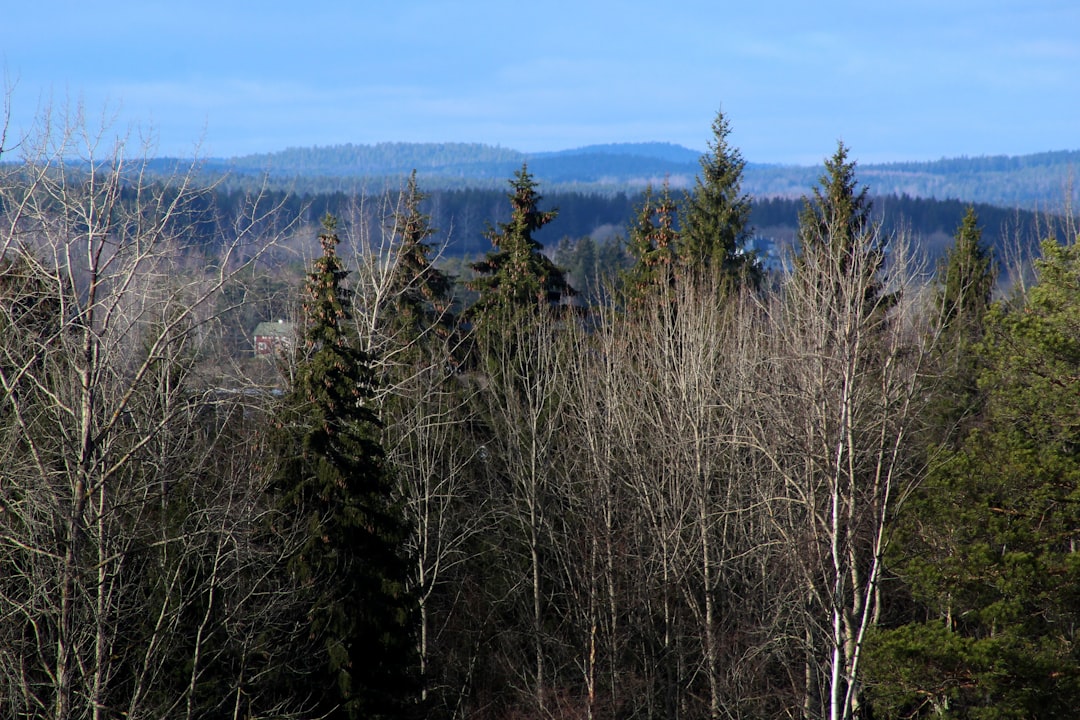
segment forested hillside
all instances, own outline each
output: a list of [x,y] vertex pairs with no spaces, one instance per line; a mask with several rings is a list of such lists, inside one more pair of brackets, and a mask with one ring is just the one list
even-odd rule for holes
[[[551,192],[523,159],[493,196],[479,190],[427,191],[419,170],[385,193],[291,196],[273,189],[206,188],[200,166],[172,168],[168,183],[84,126],[55,117],[19,163],[0,166],[0,684],[0,715],[15,718],[575,718],[1071,718],[1080,702],[1080,252],[1073,236],[1019,214],[1015,232],[1043,239],[1039,257],[1004,286],[1005,261],[992,244],[993,208],[872,195],[851,150],[840,143],[798,201],[753,202],[727,118],[720,112],[687,192],[662,182],[641,194],[579,200]],[[792,232],[783,263],[765,263],[752,252],[756,225]],[[948,240],[938,263],[926,263],[904,218],[917,216]],[[483,243],[447,273],[444,240],[480,224]],[[558,230],[563,219],[576,228],[622,226],[624,241],[608,241]]]
[[[550,253],[559,253],[565,266],[575,265],[578,284],[593,286],[602,274],[594,261],[580,255],[596,256],[597,248],[607,259],[600,265],[612,270],[615,257],[625,261],[625,249],[634,218],[643,201],[642,193],[590,194],[563,191],[543,192],[547,205],[560,211],[556,220],[537,232],[536,237]],[[491,245],[484,235],[487,228],[510,218],[504,190],[463,189],[430,191],[420,206],[430,218],[434,241],[443,260],[454,263],[485,253]],[[902,232],[932,264],[943,255],[968,205],[962,202],[890,196],[872,196],[873,217],[887,236]],[[1001,258],[1036,253],[1040,236],[1064,233],[1064,217],[976,203],[987,245]],[[278,205],[279,215],[297,218],[312,228],[327,212],[339,217],[364,216],[370,225],[384,209],[387,190],[366,194],[364,203],[345,193],[298,195],[274,190],[263,194],[264,201]],[[804,203],[801,198],[779,198],[751,199],[749,223],[754,249],[778,261],[785,248],[796,242],[799,222]],[[213,210],[233,219],[243,212],[250,195],[245,192],[218,190],[204,198],[203,218]],[[214,224],[201,222],[194,225],[206,230],[208,241],[216,230]],[[686,191],[672,189],[673,201],[682,202]],[[572,250],[582,240],[588,240],[578,254]],[[395,186],[389,193],[394,196],[401,189]]]
[[[227,159],[210,159],[201,164],[205,179],[225,177],[225,186],[249,188],[260,185],[267,175],[275,185],[303,194],[395,187],[414,169],[429,191],[468,188],[495,189],[524,161],[550,191],[571,191],[589,194],[640,193],[647,184],[660,185],[666,177],[672,188],[689,189],[698,170],[699,152],[667,143],[633,143],[598,145],[556,152],[530,153],[475,143],[381,143],[373,145],[351,145],[288,149],[280,152]],[[1075,177],[1080,159],[1080,151],[1058,151],[1030,155],[945,158],[935,161],[860,165],[860,174],[875,195],[957,200],[1004,207],[1061,213],[1077,205]],[[798,199],[820,175],[823,168],[748,163],[744,169],[743,186],[753,197]]]

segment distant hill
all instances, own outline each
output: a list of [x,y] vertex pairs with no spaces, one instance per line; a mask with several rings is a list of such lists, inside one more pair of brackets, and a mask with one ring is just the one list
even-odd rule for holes
[[465,143],[380,143],[373,145],[343,145],[288,149],[279,152],[205,161],[203,168],[209,174],[229,173],[235,177],[265,176],[278,183],[288,181],[301,191],[324,192],[334,189],[397,183],[414,169],[426,189],[503,188],[506,180],[525,163],[543,185],[560,189],[602,192],[635,191],[651,182],[658,183],[668,176],[676,187],[690,183],[698,168],[699,153],[671,143],[641,143],[594,145],[571,150],[529,154],[503,147]]
[[[601,144],[554,152],[530,153],[477,143],[380,143],[372,145],[342,145],[287,149],[280,152],[205,161],[203,172],[216,177],[227,174],[226,184],[245,185],[268,177],[271,183],[301,193],[347,192],[399,184],[415,168],[425,190],[472,189],[506,189],[506,181],[526,162],[544,191],[579,192],[594,194],[637,193],[648,184],[658,185],[666,179],[675,190],[690,188],[700,170],[700,152],[670,143],[637,143]],[[1072,180],[1080,166],[1080,151],[1061,151],[1014,157],[1006,156],[942,159],[938,161],[858,165],[858,178],[876,196],[892,195],[983,203],[1001,207],[1060,211],[1069,203],[1076,207],[1076,189]],[[823,167],[747,164],[743,189],[756,198],[797,198],[809,192],[823,172]]]
[[661,160],[672,163],[697,166],[701,153],[673,143],[652,142],[654,143],[622,143],[596,144],[573,149],[550,152],[532,153],[529,158],[557,158],[561,157],[607,155],[639,157]]
[[[1074,181],[1080,169],[1080,151],[1059,151],[1020,156],[1000,156],[945,158],[936,161],[858,165],[857,177],[875,195],[890,195],[981,203],[1014,209],[1020,208],[1061,213],[1067,206],[1077,208],[1077,185]],[[765,166],[747,166],[744,188],[757,197],[798,197],[807,192],[823,171],[823,167]]]

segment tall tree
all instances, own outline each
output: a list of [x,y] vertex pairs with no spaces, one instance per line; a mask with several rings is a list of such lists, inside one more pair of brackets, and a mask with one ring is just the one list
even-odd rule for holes
[[751,198],[740,190],[745,163],[739,151],[729,144],[730,125],[722,110],[718,112],[712,124],[713,139],[708,144],[708,152],[700,158],[701,173],[696,179],[694,191],[688,195],[682,220],[678,251],[680,262],[688,273],[713,272],[732,281],[749,280],[757,282],[761,273],[754,256],[745,250],[751,235],[749,221],[751,206]]
[[316,260],[306,282],[303,310],[304,328],[293,385],[279,414],[281,464],[276,485],[282,501],[296,524],[307,530],[307,540],[290,561],[290,569],[302,585],[308,604],[309,635],[316,643],[320,664],[297,683],[308,687],[317,710],[333,718],[397,717],[412,703],[415,691],[414,603],[407,590],[409,561],[403,550],[408,531],[383,463],[378,420],[371,406],[373,378],[368,356],[360,349],[350,319],[350,292],[343,284],[348,273],[337,254],[336,219],[326,217],[319,237],[323,255]]
[[677,270],[676,246],[679,240],[679,234],[675,227],[676,206],[670,194],[669,183],[665,180],[660,195],[655,198],[650,184],[644,192],[635,223],[631,229],[627,250],[634,264],[622,274],[622,288],[631,306],[642,306],[650,292],[660,288],[669,288],[674,283]]
[[957,335],[957,341],[967,346],[980,339],[983,319],[989,307],[996,277],[996,273],[990,249],[984,245],[978,217],[973,206],[969,206],[954,236],[954,242],[938,270],[937,285],[937,305],[942,309],[941,325]]
[[230,447],[240,416],[233,399],[224,398],[203,379],[216,359],[214,309],[223,289],[268,248],[265,238],[243,223],[209,255],[191,223],[201,199],[190,174],[179,173],[164,183],[145,182],[146,162],[126,155],[123,137],[110,144],[111,130],[52,115],[41,118],[40,134],[22,144],[23,162],[0,168],[0,206],[5,208],[0,234],[0,468],[0,697],[5,717],[209,717],[240,700],[256,712],[287,714],[287,704],[264,702],[249,680],[281,657],[276,647],[260,641],[289,609],[288,594],[262,580],[276,548],[266,537],[265,477],[253,459],[255,444]]
[[476,535],[486,529],[486,499],[474,491],[471,469],[476,450],[467,440],[467,394],[456,371],[463,359],[463,338],[452,306],[452,280],[432,263],[436,251],[429,239],[436,233],[421,206],[426,196],[417,187],[415,172],[397,196],[386,193],[385,214],[378,227],[361,227],[354,251],[360,279],[353,303],[362,345],[370,350],[378,385],[376,400],[383,425],[381,440],[410,533],[405,542],[412,565],[409,585],[418,605],[418,661],[423,683],[420,693],[424,713],[452,712],[470,662],[450,654],[471,644],[460,636],[479,631],[478,627],[460,633],[462,607],[468,604],[457,586],[477,559],[472,551]]
[[1038,280],[1021,305],[998,304],[990,311],[980,349],[986,364],[978,382],[986,394],[985,408],[956,451],[945,452],[901,518],[892,564],[918,607],[919,618],[884,632],[876,640],[872,666],[874,705],[879,712],[909,717],[1058,718],[1074,717],[1080,698],[1080,567],[1076,553],[1080,538],[1080,428],[1076,422],[1080,408],[1080,281],[1080,247],[1043,243],[1043,258],[1036,263]]
[[944,439],[958,437],[957,429],[977,412],[980,396],[977,382],[979,358],[975,348],[983,337],[985,320],[996,279],[996,272],[991,252],[982,242],[982,233],[973,207],[969,207],[955,234],[955,242],[938,268],[936,280],[935,305],[939,312],[937,352],[939,383],[935,388],[934,431]]
[[494,247],[484,259],[474,264],[473,269],[480,275],[467,285],[480,295],[471,311],[472,316],[481,327],[498,313],[540,307],[550,307],[575,294],[561,270],[542,252],[542,245],[533,238],[534,233],[552,221],[558,215],[556,210],[540,211],[538,206],[543,197],[537,193],[537,185],[524,164],[510,183],[512,190],[508,195],[511,205],[510,222],[498,224],[498,229],[489,229],[486,235]]
[[[857,716],[862,699],[861,656],[867,631],[877,622],[881,597],[879,589],[887,522],[909,478],[908,440],[914,423],[921,350],[893,319],[899,312],[898,304],[911,296],[885,294],[886,281],[900,288],[911,281],[898,250],[890,278],[884,277],[882,240],[870,217],[866,188],[859,191],[854,169],[842,142],[801,215],[799,253],[783,288],[780,329],[790,364],[782,380],[784,405],[776,410],[778,418],[790,417],[796,424],[784,434],[803,445],[784,461],[791,463],[788,489],[799,502],[805,523],[801,538],[814,538],[814,542],[798,542],[791,552],[806,576],[804,715],[839,720]],[[801,536],[798,528],[791,529],[793,539]]]
[[454,317],[450,310],[452,298],[452,278],[433,265],[431,259],[433,248],[428,239],[437,231],[430,225],[430,215],[422,211],[420,205],[428,196],[419,189],[414,169],[393,215],[393,233],[396,237],[396,261],[391,292],[393,298],[395,323],[403,327],[409,336],[422,336],[433,330],[444,336],[450,333],[454,324]]
[[[835,294],[838,290],[836,279],[855,270],[863,274],[865,282],[860,283],[866,294],[863,302],[869,307],[878,304],[882,284],[874,280],[884,265],[884,242],[871,216],[872,207],[867,186],[859,187],[855,161],[848,159],[848,148],[840,141],[834,155],[825,161],[825,172],[813,190],[812,197],[804,198],[804,205],[799,218],[799,257],[804,259],[819,255],[836,267],[837,273],[830,273],[834,280],[834,286],[819,288],[822,292]],[[807,263],[800,259],[796,264],[797,269]]]

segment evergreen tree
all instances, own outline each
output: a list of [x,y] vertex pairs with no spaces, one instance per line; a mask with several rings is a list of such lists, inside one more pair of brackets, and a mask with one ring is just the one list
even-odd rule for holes
[[640,306],[645,303],[650,292],[657,287],[669,287],[674,283],[677,266],[676,246],[680,237],[675,227],[676,206],[671,196],[666,179],[658,198],[654,198],[651,185],[646,188],[637,216],[635,224],[631,229],[627,250],[634,263],[622,276],[622,286],[630,306]]
[[819,180],[819,185],[813,189],[813,198],[804,198],[804,206],[800,216],[800,242],[804,251],[811,247],[827,243],[838,258],[851,251],[858,245],[858,239],[872,229],[871,204],[866,186],[859,188],[855,172],[856,162],[848,159],[848,148],[840,141],[834,155],[825,161],[825,173]]
[[469,313],[481,327],[494,316],[539,307],[552,307],[577,293],[567,281],[561,269],[542,253],[542,245],[533,238],[534,233],[552,221],[558,215],[556,210],[542,211],[537,208],[542,197],[537,192],[537,185],[524,164],[510,183],[512,190],[508,195],[511,203],[511,216],[509,222],[499,224],[497,229],[489,229],[486,235],[494,247],[486,257],[471,267],[480,275],[468,283],[469,288],[479,293],[479,297]]
[[978,357],[974,347],[983,337],[985,317],[990,305],[996,274],[990,250],[982,242],[982,234],[974,208],[969,207],[955,234],[955,242],[939,266],[936,281],[935,304],[940,312],[937,361],[941,377],[939,386],[934,389],[936,400],[934,409],[936,430],[940,437],[955,436],[958,425],[976,413],[980,395],[977,385]]
[[922,612],[913,622],[881,633],[869,658],[875,707],[885,715],[990,718],[1065,718],[1075,716],[1080,700],[1080,555],[1080,348],[1080,247],[1046,243],[1038,267],[1039,279],[1023,307],[995,306],[987,316],[985,337],[979,348],[986,364],[978,385],[986,394],[984,411],[957,451],[946,452],[900,518],[892,564]]
[[751,209],[751,198],[740,190],[745,163],[739,151],[729,144],[730,125],[723,113],[718,111],[712,125],[713,138],[709,143],[709,150],[700,160],[702,173],[696,179],[694,192],[687,196],[678,249],[680,262],[690,273],[710,271],[734,281],[746,279],[756,282],[760,279],[760,269],[754,256],[744,250],[751,236],[749,224]]
[[[799,257],[796,261],[796,273],[807,264],[806,259],[812,257],[815,264],[832,266],[832,271],[822,276],[837,279],[858,273],[868,280],[880,274],[884,264],[884,247],[871,216],[871,203],[866,186],[859,188],[855,172],[856,163],[848,158],[848,149],[841,141],[834,155],[825,161],[825,174],[820,178],[811,198],[805,198],[799,221]],[[880,282],[858,282],[851,286],[865,287],[864,307],[868,309],[880,306],[882,286]],[[839,294],[839,286],[818,288],[821,292],[831,295]]]
[[399,207],[393,217],[398,246],[394,285],[391,289],[395,298],[393,322],[411,337],[420,337],[435,329],[444,337],[451,333],[454,323],[454,317],[450,310],[453,281],[448,275],[431,264],[432,245],[427,241],[435,232],[430,223],[430,216],[420,210],[420,205],[428,196],[418,189],[415,169],[411,174]]
[[593,302],[598,296],[606,279],[602,269],[597,260],[598,246],[591,236],[587,235],[579,238],[565,236],[559,240],[554,253],[554,261],[564,272],[567,279],[576,288],[582,290],[588,302]]
[[303,306],[304,326],[294,383],[281,409],[279,442],[282,458],[276,486],[289,517],[306,530],[306,541],[290,562],[290,569],[308,600],[309,612],[306,620],[322,666],[295,681],[312,694],[318,711],[330,717],[357,718],[401,716],[414,696],[414,604],[405,589],[410,565],[402,550],[407,531],[401,512],[392,497],[392,485],[385,470],[378,441],[379,423],[369,404],[373,391],[369,358],[360,349],[350,326],[349,291],[343,284],[348,273],[335,251],[338,242],[335,219],[327,216],[320,239],[323,253],[308,276]]
[[983,318],[989,307],[996,275],[990,251],[982,242],[982,232],[973,206],[969,206],[954,236],[955,242],[939,268],[937,297],[942,314],[942,326],[958,335],[958,341],[968,345],[980,338]]

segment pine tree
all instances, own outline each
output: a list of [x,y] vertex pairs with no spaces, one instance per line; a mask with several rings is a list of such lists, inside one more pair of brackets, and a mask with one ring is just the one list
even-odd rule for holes
[[957,428],[976,413],[981,395],[977,387],[978,357],[974,349],[983,337],[985,320],[990,305],[996,274],[990,250],[982,244],[978,219],[973,207],[969,207],[955,234],[955,242],[939,266],[936,281],[935,304],[940,313],[937,361],[940,378],[939,386],[935,388],[935,430],[940,437],[955,437]]
[[751,236],[749,221],[751,209],[751,198],[740,190],[745,163],[739,151],[729,144],[730,125],[723,113],[718,111],[712,125],[713,138],[709,143],[709,150],[700,160],[702,174],[697,177],[694,192],[688,195],[679,240],[678,256],[687,273],[712,272],[731,281],[749,280],[756,283],[760,278],[761,271],[753,255],[746,252],[746,245]]
[[627,251],[635,264],[622,274],[622,287],[628,302],[633,307],[645,304],[650,292],[660,287],[669,287],[674,283],[677,270],[676,245],[679,239],[675,224],[676,207],[670,193],[668,184],[666,180],[658,197],[654,198],[651,185],[646,188],[639,208],[635,225],[631,229]]
[[[863,306],[868,313],[872,308],[884,307],[881,282],[866,282],[879,275],[884,265],[884,247],[871,216],[872,205],[866,187],[859,188],[856,176],[856,162],[848,159],[848,149],[841,141],[834,155],[825,161],[825,172],[814,189],[812,198],[804,198],[804,205],[799,218],[799,257],[796,261],[796,272],[812,263],[821,267],[830,266],[830,271],[821,275],[825,280],[830,274],[836,281],[853,273],[861,275],[851,287],[864,287]],[[820,287],[819,292],[836,297],[840,292],[839,284],[832,287]]]
[[285,513],[306,532],[306,541],[290,562],[290,570],[308,600],[309,614],[305,619],[321,665],[295,683],[309,690],[319,712],[338,718],[397,717],[408,707],[415,691],[413,626],[415,610],[406,588],[409,564],[402,550],[407,530],[383,464],[378,418],[368,405],[374,390],[369,358],[361,351],[350,327],[349,291],[343,284],[348,273],[337,254],[336,220],[327,216],[320,239],[323,253],[315,262],[306,282],[303,311],[305,321],[294,382],[280,413],[278,443],[282,456],[276,485]]
[[1023,306],[996,305],[987,315],[985,337],[978,347],[985,363],[978,385],[986,394],[984,410],[957,450],[945,452],[907,507],[899,523],[892,563],[922,614],[909,623],[881,633],[870,656],[876,708],[886,716],[936,715],[950,717],[1007,718],[1074,718],[1080,697],[1080,446],[1080,247],[1045,243],[1043,259],[1037,263],[1039,279]]
[[468,284],[469,288],[479,293],[479,298],[470,311],[470,315],[481,328],[495,317],[541,307],[553,307],[577,293],[567,281],[561,269],[542,253],[542,245],[533,238],[534,233],[552,221],[558,215],[556,210],[542,211],[537,208],[542,197],[537,193],[537,185],[524,164],[510,183],[512,190],[508,195],[511,205],[510,222],[500,224],[486,233],[494,248],[485,258],[471,266],[480,275]]

